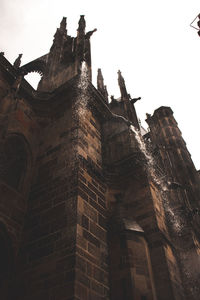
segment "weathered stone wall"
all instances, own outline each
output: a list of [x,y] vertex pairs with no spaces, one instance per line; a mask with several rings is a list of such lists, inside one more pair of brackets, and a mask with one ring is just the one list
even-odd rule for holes
[[[4,70],[0,75],[0,120],[1,133],[0,138],[0,162],[1,170],[0,191],[2,199],[0,203],[0,239],[5,259],[5,270],[0,271],[0,279],[4,285],[1,291],[4,299],[39,300],[85,300],[132,299],[141,300],[198,299],[199,294],[197,253],[199,252],[199,217],[196,172],[175,120],[171,116],[170,108],[160,108],[152,118],[150,135],[153,147],[160,150],[157,162],[165,171],[157,176],[167,175],[171,182],[166,182],[167,188],[165,192],[149,172],[146,159],[139,147],[134,133],[130,131],[128,124],[124,119],[113,116],[106,103],[90,82],[86,90],[81,91],[77,77],[49,93],[36,92],[23,80],[16,79],[18,71],[1,57],[0,63]],[[11,167],[5,168],[10,156],[17,157],[17,149],[23,149],[24,159],[19,155],[22,166],[13,163],[14,173]],[[67,80],[63,72],[52,75],[53,83],[57,86]],[[11,151],[6,152],[8,141],[13,140]],[[66,75],[73,76],[73,69]],[[7,279],[2,281],[5,273]],[[3,178],[3,167],[6,171]],[[17,82],[22,85],[17,88]],[[8,273],[13,276],[8,279]],[[8,248],[9,255],[5,254]]]
[[123,231],[119,228],[118,232],[112,232],[109,237],[110,251],[111,280],[111,299],[142,299],[142,297],[145,299],[157,299],[155,294],[154,285],[148,247],[144,238],[143,232],[135,231],[134,228],[128,230],[124,228]]
[[[173,283],[173,289],[175,294],[179,293],[181,298],[181,288],[180,284],[182,280],[182,290],[185,290],[186,299],[198,299],[198,294],[199,278],[197,269],[198,261],[198,253],[199,243],[195,242],[199,240],[199,236],[197,226],[199,227],[199,186],[197,173],[180,131],[174,118],[171,108],[167,107],[162,107],[155,111],[153,117],[148,117],[147,121],[151,129],[150,134],[153,144],[157,147],[161,160],[161,164],[168,179],[168,188],[164,196],[163,202],[164,212],[166,217],[167,237],[169,244],[165,249],[165,254],[167,258],[171,279]],[[192,260],[196,255],[196,266],[193,265]],[[188,264],[189,256],[191,258]]]
[[77,237],[77,266],[78,270],[77,291],[80,299],[108,299],[109,292],[108,285],[108,268],[107,229],[106,222],[107,212],[107,205],[105,196],[106,188],[102,170],[101,129],[99,121],[92,115],[91,111],[87,111],[80,119],[78,134],[79,135],[78,152],[80,160],[80,165],[78,181],[78,214]]
[[17,292],[22,299],[49,299],[50,295],[55,299],[61,299],[66,295],[70,298],[74,293],[74,275],[76,231],[76,205],[77,183],[77,165],[73,148],[76,137],[76,129],[72,124],[71,101],[66,97],[65,107],[62,112],[56,111],[48,116],[39,117],[40,129],[40,133],[38,139],[39,148],[34,170],[34,174],[29,199],[29,203],[24,230],[23,243],[21,247],[19,268],[20,276],[16,279],[20,288],[20,281],[22,286]]
[[[37,121],[31,108],[23,98],[14,98],[12,93],[9,93],[7,97],[0,99],[1,104],[0,119],[1,130],[0,143],[0,163],[1,169],[0,174],[1,204],[0,217],[1,221],[6,227],[12,237],[12,241],[15,254],[16,256],[20,245],[21,237],[27,206],[27,196],[29,192],[30,182],[32,175],[32,169],[37,151],[36,134],[37,136],[38,128]],[[5,111],[2,109],[4,105],[3,100],[7,103],[7,108]],[[14,168],[18,166],[18,170]]]
[[49,75],[48,73],[47,75],[45,74],[42,78],[38,85],[38,91],[49,92],[53,91],[60,86],[77,75],[77,67],[74,62],[68,66],[64,66],[60,67],[60,71],[56,73]]
[[[180,276],[177,258],[173,256],[174,269],[172,270],[170,262],[172,259],[168,251],[166,254],[166,248],[171,249],[169,237],[170,233],[166,224],[167,221],[163,204],[165,200],[157,187],[149,179],[145,170],[142,166],[135,163],[131,173],[129,169],[129,176],[120,179],[110,186],[108,196],[112,219],[111,226],[115,226],[116,220],[120,220],[127,219],[131,222],[137,222],[142,229],[145,238],[147,242],[146,246],[150,254],[148,256],[150,265],[152,265],[152,273],[150,268],[147,272],[144,270],[141,280],[138,281],[137,273],[133,272],[126,276],[132,277],[132,280],[135,284],[132,293],[136,298],[144,296],[148,299],[179,299],[184,299],[184,293]],[[117,286],[122,286],[118,289],[122,292],[123,288],[122,283],[119,283],[124,273],[120,270],[116,271],[116,264],[111,264],[111,275],[112,280],[119,281]],[[114,244],[110,243],[110,254],[116,256],[115,249],[120,245],[120,241],[111,229],[110,236],[111,241],[112,237],[116,240]],[[127,256],[131,250],[137,259],[143,261],[135,248],[133,243],[127,238]],[[143,281],[151,282],[151,293],[144,289],[142,294],[141,283]],[[115,295],[113,299],[117,296],[115,288],[116,284],[111,285],[111,294]],[[129,265],[127,268],[127,274],[133,268]],[[122,254],[120,251],[118,251],[118,261]],[[121,229],[116,230],[119,235]],[[143,243],[143,252],[146,247]],[[130,288],[128,294],[131,293]],[[142,256],[142,251],[139,252]]]
[[76,108],[73,103],[74,100],[65,96],[65,101],[57,111],[53,112],[52,117],[38,117],[40,125],[39,147],[29,199],[29,203],[20,255],[18,271],[21,275],[16,278],[17,284],[16,292],[21,299],[73,299],[108,299],[107,239],[106,234],[106,202],[105,197],[106,187],[102,172],[100,124],[89,110],[83,118],[78,118]]
[[1,287],[0,291],[2,299],[7,299],[11,293],[14,281],[15,268],[18,254],[22,239],[22,235],[28,203],[27,198],[29,191],[32,174],[32,170],[37,152],[37,141],[36,137],[38,132],[38,125],[33,111],[24,96],[19,97],[15,92],[17,91],[12,88],[13,82],[12,73],[10,72],[12,68],[8,62],[6,66],[8,71],[7,76],[3,71],[1,74],[1,81],[4,92],[0,94],[0,125],[1,129],[0,138],[0,211],[1,240],[0,242],[1,254],[1,276],[0,283]]

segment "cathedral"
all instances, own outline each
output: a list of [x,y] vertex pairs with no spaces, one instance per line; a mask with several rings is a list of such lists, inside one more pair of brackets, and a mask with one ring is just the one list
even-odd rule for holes
[[[151,115],[147,113],[148,132],[141,127],[135,108],[135,104],[139,98],[132,98],[128,92],[121,71],[117,72],[121,96],[116,100],[113,95],[109,100],[101,69],[97,75],[97,89],[91,82],[92,71],[90,41],[95,30],[87,32],[85,19],[82,14],[78,23],[77,36],[72,38],[67,32],[65,16],[56,31],[49,53],[21,66],[21,53],[12,65],[1,51],[0,55],[0,254],[0,300],[199,300],[200,295],[200,179],[179,129],[171,108],[162,106]],[[31,72],[39,72],[41,79],[36,90],[25,80],[24,76]]]

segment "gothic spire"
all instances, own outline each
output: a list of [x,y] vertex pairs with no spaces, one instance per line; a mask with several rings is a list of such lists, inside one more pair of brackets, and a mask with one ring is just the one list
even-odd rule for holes
[[97,88],[99,92],[103,95],[106,100],[107,104],[108,102],[108,94],[106,86],[104,85],[104,81],[103,76],[101,70],[102,69],[98,69],[97,80]]
[[98,70],[97,79],[97,89],[99,90],[103,90],[104,88],[104,81],[100,67]]
[[84,17],[84,15],[81,15],[80,18],[79,22],[78,25],[79,23],[78,31],[79,35],[81,33],[85,34],[85,30],[86,24]]
[[62,48],[63,46],[64,41],[67,39],[66,21],[66,17],[63,17],[62,21],[60,22],[60,26],[61,27],[57,28],[55,35],[54,33],[54,38],[53,43],[51,49],[52,50],[56,48]]
[[126,88],[125,81],[122,75],[120,69],[118,72],[118,83],[120,88],[121,96],[121,101],[123,102],[125,115],[126,118],[133,123],[133,125],[139,129],[139,125],[136,112],[135,110],[134,103],[140,98],[131,99],[130,94],[128,94]]
[[105,84],[104,89],[104,96],[106,100],[107,103],[109,103],[108,99],[108,95],[107,86]]
[[128,94],[126,88],[125,82],[120,70],[118,72],[118,82],[121,94],[121,98],[122,100],[126,98],[128,98]]
[[62,33],[67,33],[66,26],[67,26],[66,17],[63,17],[63,18],[60,24],[60,31],[64,32]]

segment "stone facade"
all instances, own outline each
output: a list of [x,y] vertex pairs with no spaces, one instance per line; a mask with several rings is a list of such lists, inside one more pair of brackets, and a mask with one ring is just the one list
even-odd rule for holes
[[[23,66],[10,64],[4,56],[0,53],[0,250],[0,289],[1,299],[40,300],[170,300],[199,300],[200,273],[199,258],[200,251],[199,218],[199,175],[194,166],[170,107],[162,107],[155,111],[153,116],[147,115],[149,132],[142,136],[134,104],[139,98],[132,99],[127,92],[124,80],[119,70],[118,79],[121,95],[120,100],[112,97],[109,104],[107,91],[100,68],[98,72],[97,89],[91,84],[91,66],[90,37],[96,30],[86,33],[84,16],[81,16],[76,38],[67,35],[65,17],[56,32],[50,52]],[[37,90],[33,89],[23,77],[31,71],[38,71],[42,75]]]

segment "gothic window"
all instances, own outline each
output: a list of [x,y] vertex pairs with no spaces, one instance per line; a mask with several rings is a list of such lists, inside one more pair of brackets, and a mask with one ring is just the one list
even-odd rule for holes
[[30,72],[32,73],[28,73],[25,77],[26,81],[28,81],[28,84],[29,82],[31,86],[35,89],[37,89],[39,83],[42,77],[42,75],[40,73],[36,72]]
[[5,182],[10,186],[18,190],[21,188],[24,178],[27,166],[27,153],[25,144],[21,137],[17,135],[12,135],[6,139],[3,145],[1,145],[0,150],[0,179]]

